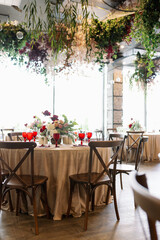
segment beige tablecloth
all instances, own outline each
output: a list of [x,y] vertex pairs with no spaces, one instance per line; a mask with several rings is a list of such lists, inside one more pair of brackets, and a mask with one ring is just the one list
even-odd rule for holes
[[[144,133],[143,136],[148,136],[148,142],[146,143],[145,144],[143,156],[144,160],[151,161],[160,159],[158,157],[158,153],[160,153],[160,134],[158,133]],[[137,138],[137,134],[132,134],[132,136],[135,140]]]
[[[68,204],[69,192],[69,175],[73,174],[86,172],[88,170],[89,154],[89,147],[76,147],[68,145],[60,145],[59,149],[54,147],[54,146],[46,148],[42,147],[35,147],[35,174],[44,175],[48,176],[47,189],[48,197],[48,201],[51,212],[54,216],[53,220],[61,220],[63,214],[66,214]],[[84,190],[77,187],[75,190],[72,203],[72,211],[71,213],[75,216],[81,216],[82,212],[84,212],[85,201],[85,197]],[[1,150],[0,154],[8,154],[8,156],[10,163],[15,164],[16,160],[20,158],[22,155],[23,150],[11,150],[7,153],[6,150]],[[103,186],[96,190],[95,201],[96,205],[104,204],[105,199],[106,195],[106,187]],[[107,162],[111,153],[110,149],[100,149],[100,152]],[[101,167],[94,155],[93,166],[93,170],[100,171]],[[38,206],[38,213],[43,214],[41,203],[37,202]],[[27,173],[28,169],[27,163],[23,168],[22,173]],[[15,205],[15,200],[13,195],[13,202]]]
[[144,136],[148,136],[149,137],[148,141],[145,145],[144,152],[144,157],[149,161],[157,160],[159,159],[158,157],[158,153],[160,153],[160,134],[158,133],[145,133]]

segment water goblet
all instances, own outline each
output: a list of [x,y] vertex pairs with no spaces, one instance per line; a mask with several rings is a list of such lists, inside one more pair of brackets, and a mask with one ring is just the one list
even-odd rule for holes
[[88,143],[89,143],[92,136],[92,132],[87,132],[86,134],[88,139]]
[[37,134],[37,131],[33,131],[33,135],[34,141],[35,142]]
[[26,142],[27,134],[26,132],[22,132],[22,135],[24,139],[24,142]]
[[59,147],[58,146],[57,144],[60,137],[60,133],[55,133],[54,132],[53,137],[55,141],[56,142],[55,147]]
[[29,141],[30,142],[31,141],[33,137],[33,133],[31,132],[27,132],[27,138]]
[[83,145],[83,141],[85,137],[85,133],[79,133],[79,138],[81,141],[81,147]]

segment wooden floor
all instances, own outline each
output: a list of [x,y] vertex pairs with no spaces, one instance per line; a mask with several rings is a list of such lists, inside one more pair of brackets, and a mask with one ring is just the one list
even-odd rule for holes
[[[147,224],[147,220],[145,215],[141,210],[135,211],[134,206],[133,200],[133,196],[129,184],[129,176],[126,175],[123,179],[124,179],[124,190],[120,190],[119,182],[117,182],[117,195],[120,217],[120,221],[117,223],[114,211],[114,207],[112,203],[107,206],[100,207],[96,208],[94,212],[90,212],[89,215],[88,230],[83,232],[83,216],[79,218],[73,218],[71,217],[67,219],[64,217],[62,221],[58,221],[48,220],[44,217],[45,218],[39,218],[39,226],[40,234],[37,236],[34,235],[34,226],[33,217],[23,214],[17,217],[14,213],[12,213],[5,211],[1,211],[0,220],[0,239],[7,240],[31,240],[35,239],[42,240],[69,240],[67,239],[74,240],[131,240],[136,240],[149,239],[149,234]],[[155,183],[160,174],[160,163],[156,162],[148,163],[150,162],[145,162],[141,167],[140,171],[146,172],[149,180],[150,186],[155,187]],[[160,186],[159,191],[159,197],[160,195]],[[160,228],[159,222],[158,227]]]

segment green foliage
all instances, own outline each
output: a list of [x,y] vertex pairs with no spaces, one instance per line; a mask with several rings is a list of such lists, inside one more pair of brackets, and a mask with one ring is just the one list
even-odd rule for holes
[[140,42],[145,49],[146,51],[145,58],[143,58],[144,64],[146,68],[147,76],[143,75],[147,78],[150,77],[153,73],[153,66],[154,68],[153,58],[156,51],[156,49],[159,45],[160,41],[160,35],[157,31],[160,27],[160,20],[159,22],[160,16],[160,0],[140,0],[140,5],[135,15],[134,22],[131,33],[131,37],[135,38],[137,42]]
[[[13,22],[7,22],[9,23],[4,22],[4,23],[0,25],[2,29],[0,32],[0,51],[3,53],[8,54],[6,55],[12,59],[16,60],[20,49],[23,47],[29,38],[29,36],[24,28],[21,24],[17,24]],[[18,39],[16,34],[19,32],[23,33],[23,37],[22,39]]]
[[[156,72],[155,66],[153,60],[150,64],[150,62],[148,62],[148,56],[146,55],[141,55],[138,51],[134,65],[135,63],[135,71],[133,75],[131,76],[130,81],[130,85],[133,86],[133,81],[135,81],[140,87],[144,88],[147,83],[151,83],[155,77],[156,76],[155,72]],[[148,70],[148,65],[149,67],[150,65],[152,74],[150,74]]]
[[[112,57],[114,59],[116,59],[119,51],[119,43],[125,40],[127,41],[127,39],[126,39],[130,32],[131,26],[132,16],[127,16],[116,19],[108,20],[105,22],[99,21],[98,19],[92,18],[92,23],[89,30],[89,34],[91,39],[95,41],[97,50],[96,54],[97,56],[97,60],[95,61],[102,63],[108,62],[108,60],[107,59]],[[107,57],[108,58],[104,60],[104,54],[106,54],[107,52]]]

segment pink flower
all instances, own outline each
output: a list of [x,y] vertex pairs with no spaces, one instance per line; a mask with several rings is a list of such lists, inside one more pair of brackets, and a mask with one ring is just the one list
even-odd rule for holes
[[63,127],[63,125],[61,124],[59,124],[59,128],[62,129]]

